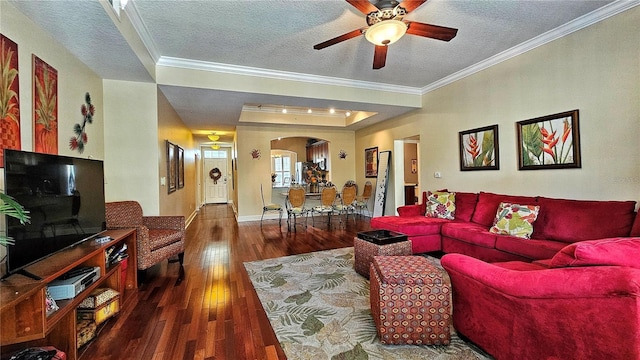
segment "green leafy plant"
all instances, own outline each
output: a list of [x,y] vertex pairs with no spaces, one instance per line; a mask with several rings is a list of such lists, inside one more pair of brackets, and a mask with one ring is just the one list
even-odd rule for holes
[[[29,222],[30,219],[29,212],[12,197],[0,192],[0,215],[6,215],[18,219],[23,225]],[[0,245],[8,245],[14,243],[13,239],[6,236],[0,234]]]

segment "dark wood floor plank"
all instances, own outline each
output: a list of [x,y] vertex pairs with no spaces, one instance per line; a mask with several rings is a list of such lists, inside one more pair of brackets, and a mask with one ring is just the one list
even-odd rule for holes
[[237,223],[230,205],[209,205],[202,208],[187,230],[184,267],[186,276],[180,285],[174,286],[180,264],[163,262],[148,270],[146,282],[140,286],[138,293],[121,306],[120,314],[108,322],[97,339],[92,342],[82,355],[81,360],[164,359],[269,360],[286,359],[244,268],[245,262],[350,246],[357,232],[370,230],[368,218],[350,219],[346,225],[333,218],[330,229],[325,222],[316,221],[316,227],[298,226],[295,232],[287,232],[286,220],[279,228],[277,221],[267,219],[261,227],[259,222]]

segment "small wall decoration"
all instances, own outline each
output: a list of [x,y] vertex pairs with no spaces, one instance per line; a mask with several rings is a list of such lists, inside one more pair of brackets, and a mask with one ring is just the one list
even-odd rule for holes
[[519,170],[555,169],[564,168],[581,168],[579,134],[579,109],[565,112],[517,122]]
[[57,86],[57,70],[46,63],[35,55],[33,55],[33,91],[34,151],[42,153],[53,154],[58,154],[58,122],[57,115],[58,109]]
[[185,183],[184,164],[184,149],[177,145],[175,145],[176,149],[177,156],[178,162],[178,171],[177,178],[178,180],[177,185],[178,189],[184,188]]
[[346,159],[347,155],[348,154],[344,151],[346,150],[340,150],[338,154],[339,158],[342,159]]
[[212,179],[214,184],[217,184],[217,181],[221,178],[222,174],[219,168],[216,167],[216,168],[211,169],[209,173],[210,178]]
[[378,149],[379,148],[375,147],[365,149],[365,178],[373,178],[377,177],[378,171]]
[[261,153],[260,150],[256,149],[252,149],[251,152],[250,152],[253,159],[259,159],[261,157]]
[[75,135],[70,138],[69,142],[69,146],[71,150],[77,150],[82,154],[85,146],[88,141],[88,137],[85,130],[87,123],[92,124],[93,118],[95,111],[95,107],[91,102],[91,98],[88,92],[85,95],[85,103],[81,107],[81,113],[83,117],[82,124],[76,123],[73,130]]
[[417,173],[417,159],[411,159],[411,173],[413,174]]
[[389,169],[391,158],[391,151],[381,151],[379,159],[375,192],[374,203],[374,207],[372,217],[378,217],[384,215],[386,199],[386,194],[388,185],[388,181]]
[[18,59],[18,45],[0,33],[0,135],[0,168],[4,167],[3,149],[21,149],[20,126],[19,97],[19,82]]
[[176,149],[174,144],[167,140],[166,139],[167,163],[167,178],[168,192],[169,194],[177,190],[177,181],[176,177],[177,173],[177,164]]
[[485,127],[459,132],[460,171],[477,170],[499,170],[499,153],[498,130],[498,125],[494,125]]

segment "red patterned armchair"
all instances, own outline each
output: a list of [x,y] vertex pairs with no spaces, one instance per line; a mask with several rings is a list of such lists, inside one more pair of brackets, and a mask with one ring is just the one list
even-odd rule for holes
[[137,269],[142,271],[164,260],[177,256],[180,264],[180,274],[178,280],[182,279],[184,273],[183,268],[185,233],[185,216],[144,216],[140,204],[135,201],[106,202],[106,225],[108,229],[135,228],[137,233]]

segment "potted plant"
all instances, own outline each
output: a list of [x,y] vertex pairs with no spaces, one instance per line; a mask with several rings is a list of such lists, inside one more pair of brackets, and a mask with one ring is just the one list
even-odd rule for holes
[[[5,215],[13,217],[19,220],[23,225],[29,222],[29,211],[25,210],[23,206],[21,205],[11,197],[1,192],[0,193],[0,216]],[[0,234],[0,245],[9,245],[14,243],[12,239],[4,235]]]

